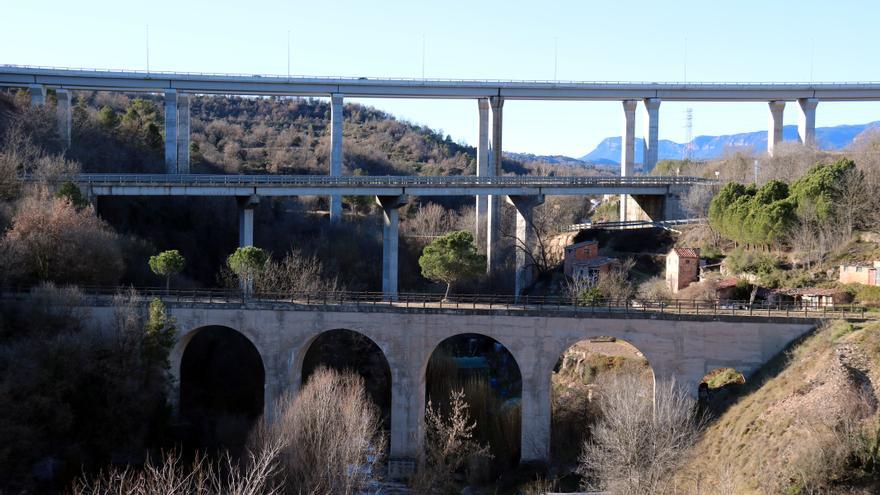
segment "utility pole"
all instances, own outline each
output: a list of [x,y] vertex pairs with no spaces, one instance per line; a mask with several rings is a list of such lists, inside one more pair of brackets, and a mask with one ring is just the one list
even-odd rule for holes
[[558,59],[558,37],[554,37],[554,82],[557,82],[558,78],[557,79]]

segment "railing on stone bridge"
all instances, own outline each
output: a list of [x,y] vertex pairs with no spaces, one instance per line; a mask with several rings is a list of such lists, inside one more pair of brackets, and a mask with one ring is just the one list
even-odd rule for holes
[[345,176],[305,175],[177,174],[101,174],[79,174],[72,179],[80,183],[98,186],[118,185],[123,186],[143,185],[233,186],[279,186],[374,187],[380,186],[391,187],[491,187],[508,186],[531,187],[586,187],[657,186],[707,184],[714,184],[713,180],[696,177],[662,176],[612,177],[593,176],[575,177],[545,176]]
[[[335,307],[455,310],[472,310],[570,313],[604,315],[611,317],[706,316],[725,316],[824,319],[863,319],[871,317],[866,306],[855,304],[820,304],[807,302],[787,303],[753,303],[737,300],[710,301],[673,299],[662,300],[648,299],[615,300],[607,299],[587,301],[555,296],[524,296],[480,294],[455,294],[446,300],[443,293],[401,293],[392,298],[379,292],[329,291],[321,292],[255,292],[249,295],[237,289],[167,289],[158,287],[100,287],[86,286],[76,288],[81,292],[85,304],[99,306],[113,305],[116,295],[128,295],[145,300],[156,298],[177,305],[203,305],[222,304],[290,306]],[[26,300],[40,288],[14,287],[1,290],[0,298]]]

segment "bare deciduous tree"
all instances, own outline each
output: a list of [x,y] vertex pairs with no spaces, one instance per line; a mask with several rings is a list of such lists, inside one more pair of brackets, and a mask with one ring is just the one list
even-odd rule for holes
[[259,445],[271,445],[277,440],[281,440],[280,475],[284,477],[288,492],[319,495],[350,495],[359,492],[375,479],[385,446],[378,409],[370,400],[360,376],[352,372],[342,373],[326,368],[319,368],[310,376],[308,381],[296,397],[286,396],[279,400],[276,406],[276,420],[261,425],[253,440]]
[[805,268],[809,270],[813,264],[820,262],[832,244],[833,230],[830,225],[821,221],[818,217],[813,204],[802,204],[798,214],[798,221],[789,233],[788,240],[794,254]]
[[307,292],[328,292],[344,290],[337,278],[330,278],[325,273],[321,261],[315,256],[306,257],[297,251],[289,251],[281,261],[277,262],[271,259],[266,264],[264,268],[257,276],[255,280],[255,287],[258,292],[274,294],[292,294]]
[[273,495],[283,493],[282,488],[272,482],[278,470],[278,459],[281,445],[278,441],[262,444],[260,450],[248,453],[244,467],[237,465],[227,453],[218,463],[211,462],[203,455],[197,455],[190,467],[184,465],[179,454],[172,452],[164,456],[158,464],[149,460],[141,470],[129,468],[112,468],[93,479],[77,481],[71,491],[75,495],[156,495],[179,494],[208,495]]
[[682,387],[673,382],[657,382],[652,398],[650,382],[635,374],[623,373],[609,376],[600,386],[598,402],[601,416],[592,429],[592,437],[584,443],[579,470],[584,475],[590,488],[601,487],[615,494],[640,495],[671,493],[671,484],[674,473],[683,463],[689,450],[698,438],[703,423],[695,411],[695,402]]
[[491,459],[488,445],[479,445],[473,438],[477,423],[471,421],[464,391],[452,391],[450,396],[449,413],[446,417],[429,402],[425,417],[425,432],[424,446],[419,465],[419,470],[411,481],[413,488],[419,493],[446,493],[455,488],[454,477],[456,473],[464,468],[470,463]]
[[636,292],[635,284],[629,278],[630,272],[635,265],[635,259],[631,258],[626,258],[611,267],[608,273],[600,276],[599,280],[598,287],[605,297],[611,300],[620,302],[627,301],[633,298]]

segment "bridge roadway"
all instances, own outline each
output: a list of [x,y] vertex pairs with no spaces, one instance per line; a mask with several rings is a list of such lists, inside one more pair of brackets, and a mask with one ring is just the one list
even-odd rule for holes
[[[301,384],[304,358],[314,340],[324,332],[340,328],[358,332],[373,341],[385,356],[392,374],[390,452],[392,466],[405,466],[417,457],[422,442],[427,363],[432,353],[443,340],[465,333],[483,334],[502,344],[514,357],[522,378],[521,440],[523,461],[548,460],[551,422],[551,378],[558,359],[573,343],[605,335],[632,343],[649,360],[656,383],[674,380],[695,395],[700,381],[707,372],[720,367],[733,367],[748,376],[797,338],[814,328],[822,312],[808,312],[808,318],[750,317],[742,311],[735,315],[679,314],[655,311],[632,312],[613,307],[606,311],[529,305],[486,308],[485,303],[454,307],[424,300],[423,305],[358,301],[346,296],[336,300],[315,296],[309,299],[225,301],[199,293],[188,297],[178,294],[165,298],[171,316],[177,320],[178,332],[171,356],[171,371],[179,384],[181,364],[189,342],[197,334],[223,325],[245,336],[260,355],[264,371],[264,407],[268,418],[273,416],[273,401],[285,392],[296,393]],[[111,296],[84,296],[78,307],[95,325],[111,330],[115,320]],[[26,294],[4,295],[26,300]],[[140,297],[144,308],[151,297]]]
[[91,196],[144,196],[167,195],[202,196],[304,196],[311,195],[416,196],[504,195],[511,196],[628,194],[635,195],[667,195],[673,186],[707,185],[715,182],[695,177],[561,177],[497,176],[493,177],[459,176],[428,177],[420,176],[342,176],[334,177],[318,175],[245,175],[173,174],[81,174],[74,180]]
[[[390,299],[396,297],[398,276],[398,208],[405,204],[406,196],[427,196],[474,195],[478,206],[481,199],[504,197],[516,208],[516,253],[514,283],[517,294],[530,285],[533,275],[532,257],[525,255],[534,251],[537,236],[532,220],[534,207],[543,203],[544,195],[593,195],[618,194],[638,202],[655,216],[675,218],[683,214],[679,199],[689,186],[715,184],[709,180],[693,177],[656,177],[652,176],[606,177],[464,176],[425,177],[421,176],[328,176],[167,174],[81,174],[73,179],[89,198],[104,196],[224,196],[237,198],[239,206],[239,246],[253,246],[254,210],[261,196],[285,196],[328,195],[332,197],[353,196],[374,196],[383,211],[383,290]],[[499,222],[496,214],[489,223],[486,236],[487,272],[497,271]],[[476,242],[480,244],[478,224]]]
[[110,70],[2,65],[0,69],[0,86],[23,86],[38,85],[67,90],[86,90],[163,92],[170,89],[183,93],[315,96],[343,94],[348,97],[377,98],[477,99],[495,97],[511,100],[578,100],[607,101],[658,99],[673,101],[780,101],[813,98],[829,101],[880,101],[880,82],[619,82],[436,79],[297,76],[245,74],[222,74],[179,72]]

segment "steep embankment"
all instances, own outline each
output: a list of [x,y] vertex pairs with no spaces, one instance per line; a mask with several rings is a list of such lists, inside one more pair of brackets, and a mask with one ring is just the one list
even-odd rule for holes
[[712,422],[694,451],[694,459],[681,476],[685,484],[702,486],[700,493],[877,493],[880,486],[874,466],[877,460],[878,407],[877,398],[880,391],[880,323],[851,325],[839,322],[818,330],[788,352],[767,365],[749,381],[737,398]]

